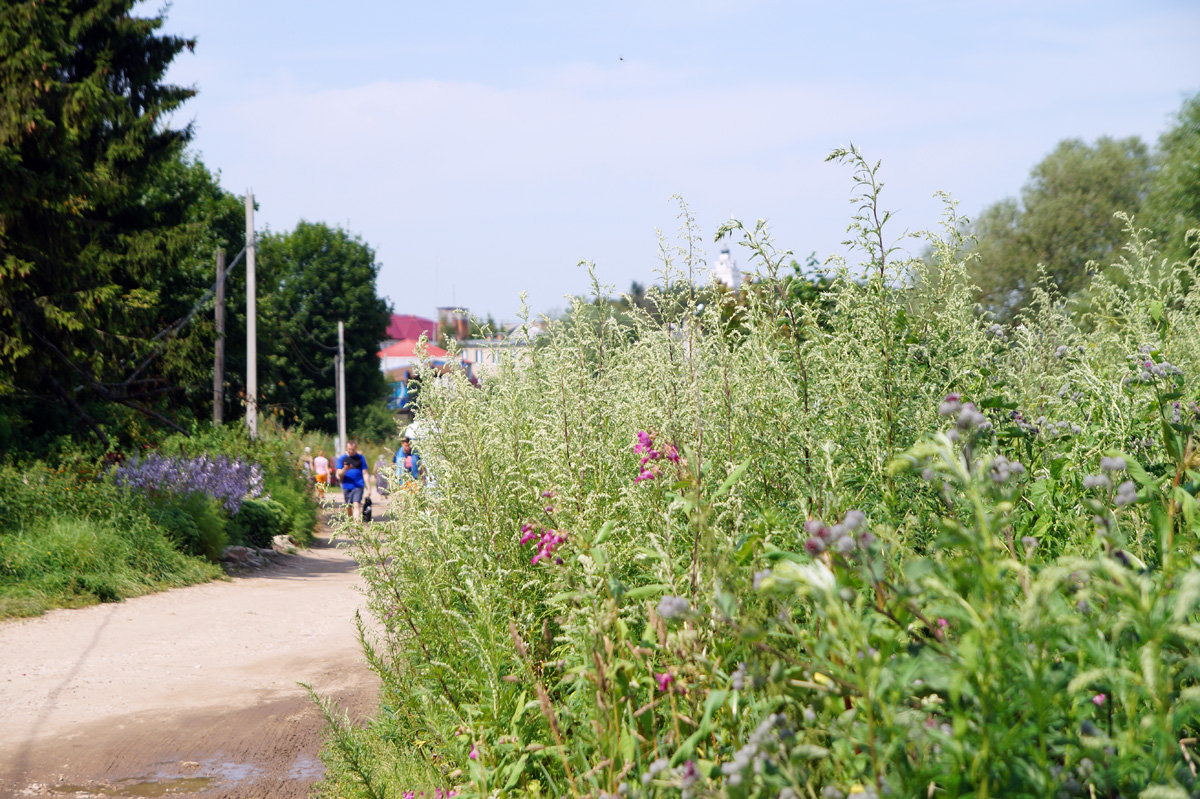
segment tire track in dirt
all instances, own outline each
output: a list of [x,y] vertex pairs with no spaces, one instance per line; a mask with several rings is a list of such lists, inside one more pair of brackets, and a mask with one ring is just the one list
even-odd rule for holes
[[355,718],[373,712],[379,684],[362,660],[353,620],[363,601],[353,559],[321,537],[314,548],[282,557],[265,570],[241,577],[83,609],[54,611],[36,619],[0,623],[0,796],[108,796],[303,797],[324,771],[318,758],[324,721],[299,682],[310,683],[320,695],[333,698]]

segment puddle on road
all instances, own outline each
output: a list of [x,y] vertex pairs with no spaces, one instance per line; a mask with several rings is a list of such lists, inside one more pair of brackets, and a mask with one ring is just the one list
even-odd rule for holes
[[318,759],[302,754],[297,756],[291,767],[288,777],[289,780],[305,780],[314,781],[324,776],[325,768],[324,764]]
[[80,785],[60,785],[50,788],[54,793],[65,794],[83,794],[93,796],[134,797],[158,797],[189,794],[207,790],[216,781],[212,777],[194,777],[158,780],[148,780],[123,784],[86,786]]
[[[53,794],[89,797],[167,797],[200,794],[220,786],[236,785],[262,778],[264,769],[260,766],[250,763],[239,763],[215,758],[199,762],[191,761],[158,765],[166,767],[153,774],[88,785],[68,784],[47,787]],[[299,754],[292,763],[287,779],[313,781],[323,776],[325,768],[319,759]],[[173,777],[170,772],[178,773],[180,767],[215,776]]]

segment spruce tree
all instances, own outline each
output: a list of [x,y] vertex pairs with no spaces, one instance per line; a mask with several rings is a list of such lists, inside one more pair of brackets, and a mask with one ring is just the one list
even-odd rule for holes
[[31,0],[0,4],[0,393],[29,402],[51,400],[88,425],[106,445],[109,438],[90,410],[96,403],[126,406],[174,426],[154,405],[164,388],[155,368],[139,368],[161,345],[152,338],[165,320],[160,310],[162,274],[179,254],[181,229],[186,232],[186,203],[152,190],[158,170],[179,157],[192,132],[190,126],[172,127],[171,114],[195,92],[163,82],[172,58],[195,41],[159,34],[164,18],[133,16],[134,0]]

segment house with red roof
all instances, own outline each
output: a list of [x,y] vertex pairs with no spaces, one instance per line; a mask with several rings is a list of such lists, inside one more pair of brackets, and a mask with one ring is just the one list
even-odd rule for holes
[[389,341],[398,341],[408,339],[417,340],[424,334],[432,342],[437,342],[437,323],[433,320],[414,315],[402,314],[393,314],[385,335]]

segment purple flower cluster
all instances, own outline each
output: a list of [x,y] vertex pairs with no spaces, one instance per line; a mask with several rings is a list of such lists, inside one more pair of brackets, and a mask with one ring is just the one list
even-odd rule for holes
[[1123,380],[1123,384],[1128,385],[1132,383],[1152,383],[1160,379],[1182,375],[1182,371],[1167,361],[1156,361],[1155,356],[1159,353],[1150,345],[1141,345],[1137,353],[1127,356],[1132,373]]
[[637,440],[633,448],[635,453],[644,455],[640,461],[641,470],[634,483],[644,480],[652,480],[659,475],[660,461],[664,459],[673,463],[679,463],[682,459],[676,446],[670,444],[662,451],[655,448],[654,435],[651,431],[639,430],[637,434]]
[[[530,563],[535,565],[541,560],[551,558],[556,550],[566,539],[567,535],[554,529],[537,527],[529,522],[521,527],[522,536],[518,542],[522,545],[533,543],[537,546],[537,551]],[[561,565],[563,561],[561,557],[554,557],[555,562]]]
[[263,493],[263,474],[261,466],[221,456],[175,457],[152,454],[142,458],[131,459],[115,470],[113,477],[117,485],[129,487],[145,494],[161,493],[184,494],[195,492],[205,493],[222,503],[223,507],[232,514],[236,514],[245,499],[257,497]]
[[992,422],[970,402],[962,403],[960,394],[952,393],[945,396],[943,402],[939,405],[938,414],[944,417],[955,417],[955,427],[948,431],[948,437],[953,441],[957,441],[960,433],[989,432],[992,428]]
[[1030,421],[1019,411],[1014,410],[1009,415],[1014,424],[1019,428],[1032,436],[1044,434],[1054,437],[1059,436],[1078,435],[1082,432],[1082,428],[1075,424],[1067,421],[1052,422],[1044,416],[1039,416],[1036,420]]
[[828,550],[840,554],[848,554],[857,549],[867,550],[875,540],[875,536],[866,530],[857,536],[853,534],[865,523],[865,515],[860,510],[852,510],[847,512],[841,523],[828,527],[818,519],[809,520],[804,526],[810,537],[805,543],[805,550],[811,555],[815,557]]

